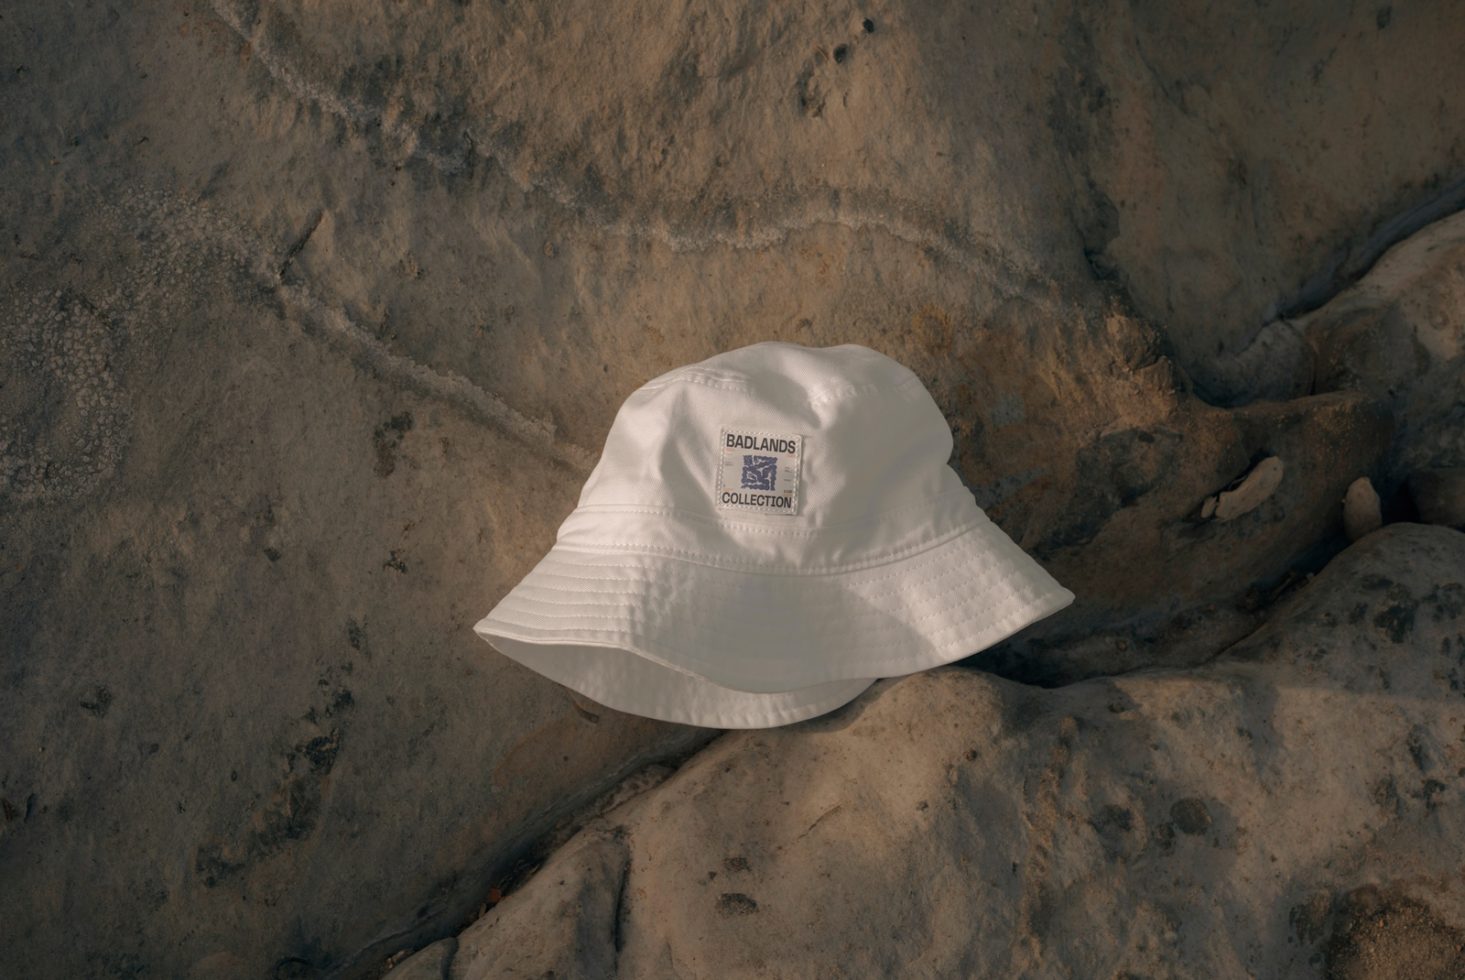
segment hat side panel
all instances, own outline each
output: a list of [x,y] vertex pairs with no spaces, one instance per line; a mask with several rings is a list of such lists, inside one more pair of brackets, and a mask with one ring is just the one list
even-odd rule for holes
[[669,488],[686,484],[695,479],[685,455],[676,450],[674,430],[686,424],[685,384],[674,383],[654,390],[639,390],[631,394],[618,410],[607,436],[600,457],[581,490],[579,504],[650,506],[666,505],[669,501]]
[[822,524],[846,522],[872,518],[887,511],[909,507],[960,488],[960,480],[947,464],[954,444],[949,425],[933,401],[909,397],[893,388],[824,400],[813,407],[823,416],[816,435],[806,442],[803,480],[809,517]]

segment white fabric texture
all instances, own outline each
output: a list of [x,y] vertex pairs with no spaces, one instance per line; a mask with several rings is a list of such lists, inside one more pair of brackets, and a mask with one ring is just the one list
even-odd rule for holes
[[859,344],[814,348],[771,340],[733,350],[653,378],[626,398],[613,422],[601,456],[548,552],[474,629],[503,654],[609,708],[662,720],[719,728],[769,728],[821,715],[854,699],[875,680],[923,670],[973,655],[1070,604],[1075,598],[987,517],[948,462],[954,442],[944,416],[916,375],[898,362]]

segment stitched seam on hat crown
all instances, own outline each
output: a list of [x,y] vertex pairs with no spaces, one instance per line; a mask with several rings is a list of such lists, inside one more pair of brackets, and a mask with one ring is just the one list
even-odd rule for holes
[[[652,515],[682,515],[689,519],[710,525],[745,528],[766,532],[770,535],[794,537],[813,536],[827,531],[866,526],[885,522],[889,515],[911,510],[930,508],[939,502],[964,494],[970,497],[972,492],[964,485],[922,501],[890,508],[870,517],[830,523],[811,528],[790,528],[759,522],[737,521],[709,517],[672,506],[645,505],[597,504],[578,505],[575,510],[603,513],[630,513]],[[980,517],[970,523],[974,526],[990,520],[983,511]]]
[[982,526],[984,521],[977,521],[944,533],[935,538],[919,542],[877,558],[836,566],[804,566],[743,561],[665,546],[648,545],[636,542],[607,542],[592,544],[558,545],[562,550],[596,554],[612,554],[618,552],[639,553],[649,555],[663,555],[699,564],[773,574],[832,574],[877,567],[906,556],[928,550]]
[[642,387],[664,387],[679,381],[694,378],[703,379],[714,383],[723,382],[734,384],[740,384],[746,380],[746,375],[733,372],[721,372],[691,365],[668,372],[658,379],[652,379],[646,382]]
[[670,386],[675,383],[682,382],[697,384],[716,389],[739,391],[751,394],[751,387],[746,383],[735,379],[711,376],[681,375],[659,383],[643,385],[639,390],[644,391],[656,391]]

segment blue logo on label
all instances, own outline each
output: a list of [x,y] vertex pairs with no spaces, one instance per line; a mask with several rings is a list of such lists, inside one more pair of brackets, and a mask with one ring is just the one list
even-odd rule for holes
[[775,483],[777,472],[777,457],[757,455],[744,455],[741,479],[741,488],[770,491],[775,490]]

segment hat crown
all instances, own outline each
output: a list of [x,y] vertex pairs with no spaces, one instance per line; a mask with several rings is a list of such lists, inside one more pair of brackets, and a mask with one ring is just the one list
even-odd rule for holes
[[[854,343],[819,349],[771,340],[730,351],[653,377],[625,399],[612,424],[600,459],[582,489],[578,507],[562,527],[559,539],[594,546],[635,546],[651,539],[676,540],[668,526],[685,526],[701,551],[761,551],[791,559],[791,540],[810,542],[820,529],[880,524],[882,531],[866,539],[870,547],[888,547],[923,536],[944,518],[972,520],[975,502],[948,463],[953,445],[950,426],[918,376],[894,359]],[[629,514],[641,515],[637,537],[627,536]],[[759,537],[780,541],[776,546],[755,544]]]

